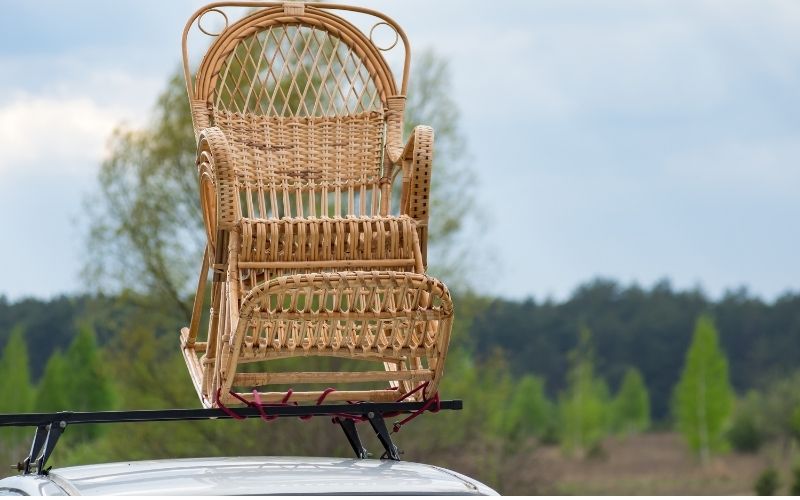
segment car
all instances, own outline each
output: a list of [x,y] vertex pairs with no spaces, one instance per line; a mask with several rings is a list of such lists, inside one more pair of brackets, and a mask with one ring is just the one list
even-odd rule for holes
[[437,466],[401,461],[362,459],[289,457],[229,457],[225,458],[195,458],[136,461],[54,468],[46,474],[19,475],[0,480],[0,495],[60,496],[73,495],[317,495],[469,495],[490,496],[499,495],[493,489],[469,477]]

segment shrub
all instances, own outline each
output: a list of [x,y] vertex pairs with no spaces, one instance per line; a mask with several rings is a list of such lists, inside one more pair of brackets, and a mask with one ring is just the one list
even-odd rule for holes
[[728,432],[727,436],[733,448],[737,451],[747,453],[756,453],[761,447],[765,440],[764,434],[757,424],[755,418],[750,413],[738,413],[735,417],[731,427]]
[[800,464],[794,469],[793,474],[794,478],[793,479],[793,483],[790,489],[789,494],[793,496],[800,496]]
[[778,472],[773,466],[764,470],[759,476],[754,486],[756,494],[760,496],[770,496],[776,494],[780,486],[780,482]]

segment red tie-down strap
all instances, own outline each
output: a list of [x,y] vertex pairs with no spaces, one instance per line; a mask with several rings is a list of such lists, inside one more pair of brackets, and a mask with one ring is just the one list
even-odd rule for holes
[[[294,390],[288,389],[280,403],[268,404],[262,404],[258,390],[252,389],[254,402],[248,401],[233,391],[228,392],[233,396],[247,406],[257,408],[262,420],[269,421],[276,419],[276,415],[268,415],[264,409],[269,407],[296,406],[297,402],[288,403]],[[434,413],[440,411],[440,398],[437,391],[432,397],[426,400],[421,408],[413,412],[407,417],[393,425],[393,433],[398,433],[402,427],[426,411]],[[234,419],[240,420],[245,418],[224,405],[221,400],[221,389],[217,389],[216,402],[220,409]],[[396,402],[401,402],[420,391],[424,390],[430,383],[426,381],[397,399]],[[335,415],[335,417],[351,419],[357,422],[367,420],[363,415],[344,413]],[[316,402],[317,406],[321,405],[328,395],[337,390],[333,388],[326,388]],[[399,413],[385,413],[383,417],[397,416]],[[311,419],[311,414],[298,417],[302,420]],[[331,420],[336,424],[336,418]]]
[[[259,392],[255,389],[252,390],[254,402],[248,401],[235,392],[230,390],[229,394],[240,401],[248,407],[254,407],[258,409],[261,419],[265,421],[271,421],[278,417],[274,415],[268,415],[263,408],[276,407],[297,406],[297,402],[288,403],[293,393],[293,389],[288,389],[280,403],[268,404],[262,403]],[[233,418],[239,420],[245,418],[224,405],[221,400],[221,391],[219,388],[216,395],[216,402],[220,409]],[[316,402],[317,407],[322,404],[328,395],[336,391],[336,389],[330,387],[325,389]],[[362,416],[347,414],[335,415],[344,418],[349,418],[358,421],[366,420]],[[298,416],[302,420],[312,419],[312,415]]]
[[[425,400],[423,406],[419,409],[413,412],[406,418],[398,422],[394,423],[392,433],[398,433],[404,425],[408,423],[426,411],[430,411],[434,413],[440,411],[440,400],[438,391],[429,399]],[[397,400],[397,402],[401,402],[416,393],[423,390],[428,386],[429,382],[427,380],[412,390],[406,393]]]

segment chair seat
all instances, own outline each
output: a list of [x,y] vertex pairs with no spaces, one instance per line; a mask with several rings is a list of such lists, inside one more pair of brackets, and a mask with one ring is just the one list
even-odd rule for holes
[[[249,399],[251,389],[270,385],[291,383],[297,388],[311,384],[334,384],[342,390],[330,395],[329,400],[346,400],[355,397],[347,385],[371,383],[372,390],[361,395],[389,400],[426,382],[433,388],[438,383],[448,346],[453,314],[452,300],[446,286],[435,278],[412,272],[380,271],[344,271],[344,272],[295,274],[272,279],[252,289],[241,301],[238,318],[231,324],[232,334],[221,344],[221,365],[233,367],[300,356],[327,356],[381,364],[382,371],[344,370],[333,372],[283,372],[263,369],[257,364],[246,370],[233,369],[221,394],[222,402],[235,403],[236,399],[229,390]],[[200,374],[203,365],[213,362],[206,357],[187,356],[191,370]],[[320,396],[321,391],[296,392],[295,399],[312,400]],[[278,392],[262,392],[265,401],[279,401],[284,394]],[[426,389],[410,400],[421,400],[432,395]],[[193,348],[197,354],[204,354],[205,345]],[[375,382],[385,388],[388,381],[392,389],[377,389]]]

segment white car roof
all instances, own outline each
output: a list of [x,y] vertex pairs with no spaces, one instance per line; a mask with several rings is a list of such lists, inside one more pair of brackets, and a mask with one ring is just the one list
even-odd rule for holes
[[463,475],[439,467],[414,463],[382,460],[292,457],[238,457],[234,458],[204,458],[137,461],[69,467],[51,470],[48,478],[70,494],[99,495],[186,495],[355,494],[448,494],[497,495],[492,489]]

